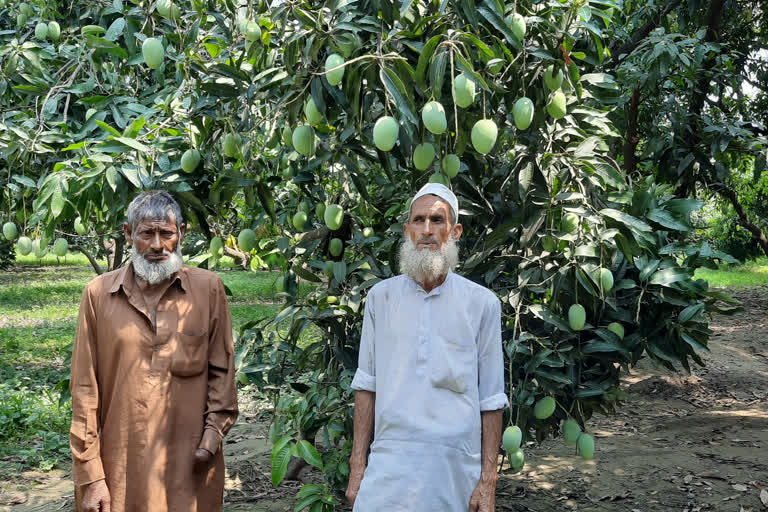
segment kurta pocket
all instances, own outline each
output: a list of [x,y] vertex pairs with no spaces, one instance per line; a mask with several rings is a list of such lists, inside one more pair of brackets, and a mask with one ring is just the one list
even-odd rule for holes
[[435,337],[433,341],[430,357],[430,381],[434,387],[448,389],[457,393],[464,393],[469,389],[469,385],[474,374],[474,369],[477,365],[476,356],[476,348],[474,343],[469,344]]
[[188,377],[198,375],[204,371],[207,365],[207,359],[208,337],[207,333],[199,335],[189,335],[181,333],[177,333],[176,346],[171,358],[170,370],[173,375],[184,377]]

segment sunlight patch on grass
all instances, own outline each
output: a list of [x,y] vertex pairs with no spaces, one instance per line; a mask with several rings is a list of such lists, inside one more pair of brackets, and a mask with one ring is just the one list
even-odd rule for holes
[[744,265],[736,266],[723,265],[717,270],[705,269],[701,268],[696,270],[695,278],[706,280],[711,287],[719,288],[761,286],[768,285],[768,259],[762,258],[758,260]]

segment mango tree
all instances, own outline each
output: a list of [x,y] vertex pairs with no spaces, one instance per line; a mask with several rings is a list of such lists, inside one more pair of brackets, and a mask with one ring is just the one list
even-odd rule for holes
[[[80,227],[113,241],[111,269],[123,258],[116,233],[128,202],[138,189],[161,187],[172,191],[205,238],[221,237],[213,251],[260,254],[286,270],[280,293],[288,305],[275,318],[255,319],[241,331],[237,362],[242,376],[273,397],[277,413],[271,429],[273,483],[283,480],[292,456],[325,470],[326,485],[307,486],[299,493],[300,505],[330,509],[345,484],[352,429],[350,381],[355,369],[366,291],[375,283],[396,274],[398,250],[410,195],[429,180],[447,183],[461,197],[461,273],[495,291],[503,302],[504,342],[511,407],[507,423],[520,429],[520,441],[564,433],[589,458],[594,450],[587,419],[620,405],[619,373],[646,357],[671,368],[700,362],[709,336],[708,313],[733,311],[732,301],[693,277],[695,268],[729,258],[705,244],[686,243],[697,201],[674,197],[671,188],[626,175],[620,161],[620,135],[611,118],[624,93],[606,67],[607,29],[623,6],[613,0],[505,4],[492,0],[386,2],[378,0],[238,4],[230,1],[124,3],[117,0],[108,5],[73,5],[61,16],[55,4],[0,7],[3,73],[0,77],[0,172],[10,185],[4,193],[23,235],[68,237]],[[525,460],[515,442],[508,443],[514,468]],[[312,291],[299,293],[299,281],[314,283]],[[60,24],[58,38],[51,38],[51,22]]]
[[[228,239],[223,251],[245,263],[246,255],[227,234],[245,222],[242,214],[261,213],[249,169],[260,161],[263,144],[262,126],[254,121],[252,94],[242,85],[266,63],[246,62],[246,58],[269,46],[269,18],[259,20],[264,29],[260,41],[248,41],[236,23],[247,11],[222,2],[222,12],[207,13],[205,4],[173,6],[173,13],[155,2],[124,3],[118,0],[106,5],[79,3],[60,11],[55,2],[0,7],[0,53],[4,61],[0,84],[0,169],[6,183],[2,202],[9,205],[9,215],[23,234],[41,241],[43,249],[55,238],[66,238],[71,246],[87,255],[98,273],[120,267],[126,256],[120,229],[128,202],[142,189],[162,187],[172,192],[183,206],[185,217],[209,239],[218,234]],[[59,27],[36,38],[34,28],[41,23]],[[106,270],[97,261],[97,256],[108,257]],[[222,147],[229,134],[229,153]],[[248,136],[238,139],[237,132],[246,132]]]
[[[271,432],[273,483],[283,480],[293,454],[325,470],[330,488],[343,488],[352,429],[349,383],[354,372],[366,289],[397,272],[398,246],[410,196],[428,180],[449,184],[460,197],[463,232],[461,273],[494,290],[503,301],[504,339],[512,406],[509,422],[520,428],[522,437],[539,439],[558,434],[562,420],[575,421],[582,430],[592,413],[612,411],[620,402],[619,374],[645,357],[671,368],[702,362],[699,354],[708,348],[707,314],[734,310],[733,300],[694,278],[694,268],[731,258],[706,246],[685,243],[698,201],[674,198],[671,189],[649,181],[633,182],[624,174],[615,156],[620,137],[609,116],[622,94],[613,76],[600,70],[607,56],[603,35],[619,5],[611,0],[538,4],[522,2],[506,6],[495,1],[417,2],[388,3],[371,0],[355,2],[330,1],[321,6],[302,2],[282,4],[270,11],[281,51],[274,53],[274,85],[256,92],[255,101],[264,106],[274,141],[280,138],[280,159],[290,170],[262,178],[282,187],[278,223],[293,233],[276,241],[289,266],[283,289],[289,305],[274,319],[245,326],[240,361],[242,374],[273,395],[278,413]],[[331,507],[330,489],[316,485],[301,492],[302,504]],[[298,279],[318,284],[308,296],[296,293]],[[545,399],[556,405],[548,414],[535,414],[535,405]],[[594,446],[584,436],[582,455],[591,457]],[[322,456],[312,445],[319,438],[327,451]]]

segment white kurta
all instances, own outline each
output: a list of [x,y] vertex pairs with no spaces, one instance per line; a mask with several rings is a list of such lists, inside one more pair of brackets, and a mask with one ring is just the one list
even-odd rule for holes
[[367,295],[358,366],[351,388],[376,392],[374,438],[368,463],[354,507],[355,512],[405,511],[410,512],[466,512],[481,471],[481,411],[499,410],[509,405],[504,387],[501,333],[500,301],[490,290],[450,272],[443,284],[428,293],[412,279],[402,275],[385,280],[374,286]]

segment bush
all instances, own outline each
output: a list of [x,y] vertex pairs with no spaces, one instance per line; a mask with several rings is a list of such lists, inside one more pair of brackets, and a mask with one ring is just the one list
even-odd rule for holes
[[729,216],[721,215],[710,219],[708,223],[708,229],[705,235],[709,242],[715,249],[729,254],[742,261],[753,260],[762,255],[763,253],[759,245],[752,235],[742,227],[738,225],[738,218],[734,215]]

